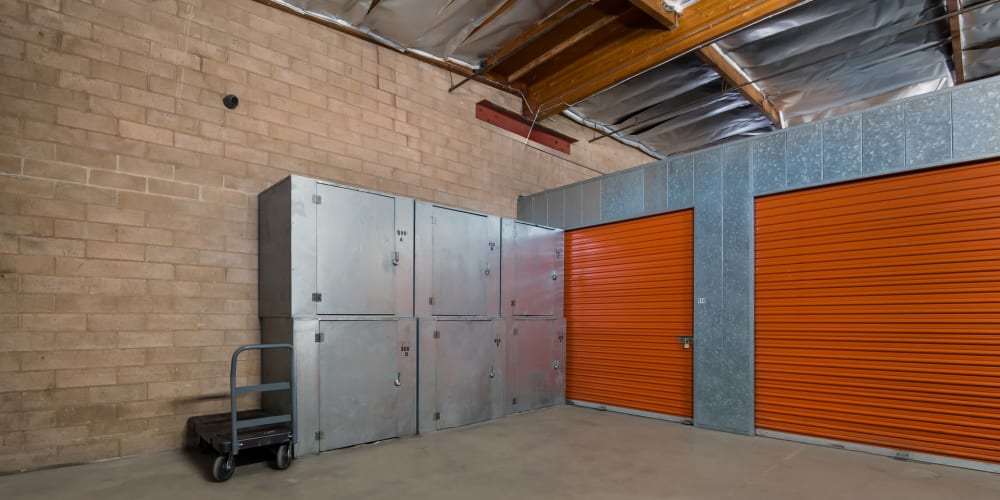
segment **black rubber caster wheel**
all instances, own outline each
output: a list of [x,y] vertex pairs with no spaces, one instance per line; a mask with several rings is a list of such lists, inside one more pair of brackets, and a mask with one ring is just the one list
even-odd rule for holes
[[277,448],[274,463],[274,467],[279,470],[284,470],[290,467],[293,459],[291,446],[288,444],[282,444]]
[[231,478],[235,469],[235,462],[233,456],[221,455],[214,460],[212,471],[212,476],[215,481],[220,482],[225,482]]

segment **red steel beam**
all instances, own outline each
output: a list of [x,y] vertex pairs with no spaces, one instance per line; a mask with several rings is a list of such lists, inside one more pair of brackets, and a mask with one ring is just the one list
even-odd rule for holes
[[533,141],[566,154],[570,154],[570,146],[578,140],[533,122],[517,113],[503,108],[487,100],[482,100],[476,104],[476,118],[508,131]]

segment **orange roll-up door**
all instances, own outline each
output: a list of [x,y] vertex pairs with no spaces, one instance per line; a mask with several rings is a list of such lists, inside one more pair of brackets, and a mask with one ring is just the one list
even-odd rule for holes
[[692,336],[693,304],[693,211],[678,212],[566,232],[565,314],[567,322],[567,399],[690,418],[692,414],[692,347],[687,349],[677,338]]
[[944,169],[763,197],[756,201],[756,415],[757,428],[979,461],[1000,462],[1000,162]]

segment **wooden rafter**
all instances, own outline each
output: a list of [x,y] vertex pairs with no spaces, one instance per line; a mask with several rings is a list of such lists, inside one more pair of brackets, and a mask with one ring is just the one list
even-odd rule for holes
[[726,82],[739,90],[760,112],[766,116],[779,128],[784,128],[780,112],[756,86],[750,82],[745,73],[729,58],[723,52],[716,44],[710,44],[696,51],[699,58],[718,72]]
[[538,23],[525,33],[510,41],[485,61],[487,66],[495,65],[499,61],[504,59],[514,52],[519,50],[531,41],[547,32],[552,27],[575,15],[598,1],[596,0],[573,0],[562,8]]
[[673,30],[636,29],[623,34],[616,40],[594,51],[584,61],[564,66],[528,86],[526,92],[529,108],[539,110],[539,119],[554,115],[573,103],[655,66],[696,49],[732,32],[795,6],[804,0],[703,0],[685,9],[680,27]]
[[578,31],[572,36],[560,42],[539,56],[534,58],[526,64],[513,72],[508,77],[508,82],[514,82],[523,76],[573,45],[590,36],[600,29],[617,20],[621,16],[617,15],[605,15],[593,23]]
[[[949,18],[949,22],[955,79],[955,84],[960,84],[964,83],[965,79],[961,23],[960,16],[954,15]],[[946,0],[946,6],[948,14],[953,14],[958,12],[960,8],[959,0]]]
[[633,5],[661,23],[667,30],[676,29],[679,25],[679,14],[674,11],[665,9],[662,0],[629,0]]

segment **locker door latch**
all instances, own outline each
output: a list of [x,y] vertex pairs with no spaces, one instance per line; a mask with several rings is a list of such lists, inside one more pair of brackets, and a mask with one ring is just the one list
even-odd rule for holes
[[392,263],[394,266],[398,266],[400,262],[400,252],[396,251],[392,251]]
[[394,385],[397,387],[401,386],[401,374],[400,372],[396,372],[395,376]]
[[693,338],[689,336],[680,336],[682,337],[677,337],[677,342],[683,344],[683,349],[690,349],[692,344],[693,344]]

